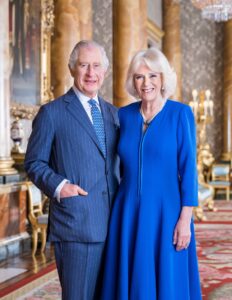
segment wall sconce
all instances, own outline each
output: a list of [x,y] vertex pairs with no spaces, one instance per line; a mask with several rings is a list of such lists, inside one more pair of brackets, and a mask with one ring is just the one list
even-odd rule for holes
[[197,135],[198,147],[197,152],[198,170],[199,178],[204,180],[205,176],[205,169],[209,171],[212,164],[215,159],[214,158],[211,152],[209,144],[207,143],[206,128],[207,125],[213,122],[214,108],[214,104],[211,98],[211,94],[210,90],[205,90],[198,92],[195,88],[192,92],[192,100],[188,103],[192,109],[195,119],[197,126]]
[[203,119],[207,121],[207,123],[210,123],[212,121],[213,115],[213,110],[214,106],[213,102],[210,97],[212,95],[211,94],[210,90],[200,91],[198,94],[198,92],[195,88],[192,92],[192,97],[193,97],[192,101],[189,102],[189,104],[192,109],[197,123],[201,122]]

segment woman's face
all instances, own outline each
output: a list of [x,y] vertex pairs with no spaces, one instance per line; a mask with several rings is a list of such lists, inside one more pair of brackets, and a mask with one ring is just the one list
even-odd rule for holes
[[142,101],[155,101],[161,98],[161,90],[162,84],[161,73],[155,72],[153,71],[145,65],[140,65],[140,66],[136,71],[134,75],[134,85],[139,97]]

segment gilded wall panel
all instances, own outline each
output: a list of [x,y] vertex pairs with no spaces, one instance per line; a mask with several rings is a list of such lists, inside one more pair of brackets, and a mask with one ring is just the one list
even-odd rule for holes
[[113,92],[112,91],[112,45],[113,41],[112,32],[112,0],[92,0],[93,10],[93,39],[103,46],[105,49],[110,62],[110,65],[105,79],[104,84],[101,89],[100,94],[108,101],[112,103]]
[[193,7],[189,1],[181,1],[181,32],[182,54],[182,75],[182,88],[183,102],[188,103],[192,97],[191,93],[193,89],[202,90],[210,89],[214,106],[214,122],[207,127],[207,136],[213,155],[218,159],[222,153],[222,116],[223,94],[223,28],[223,24],[217,23],[202,19],[200,11]]

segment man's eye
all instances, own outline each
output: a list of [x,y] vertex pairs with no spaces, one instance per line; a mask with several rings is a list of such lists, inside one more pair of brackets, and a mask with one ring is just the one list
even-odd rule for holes
[[94,68],[100,68],[101,65],[99,64],[94,64]]
[[150,78],[155,78],[159,75],[155,74],[152,74],[151,73]]
[[143,78],[143,76],[141,75],[135,75],[135,79],[138,80]]
[[83,63],[79,65],[82,67],[83,68],[88,66],[88,64]]

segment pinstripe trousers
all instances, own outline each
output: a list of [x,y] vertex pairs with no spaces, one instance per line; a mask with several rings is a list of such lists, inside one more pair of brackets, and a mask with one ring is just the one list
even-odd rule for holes
[[99,300],[99,296],[98,296],[100,285],[101,270],[103,257],[104,243],[88,243],[66,242],[54,242],[55,254],[57,268],[62,289],[62,300]]

